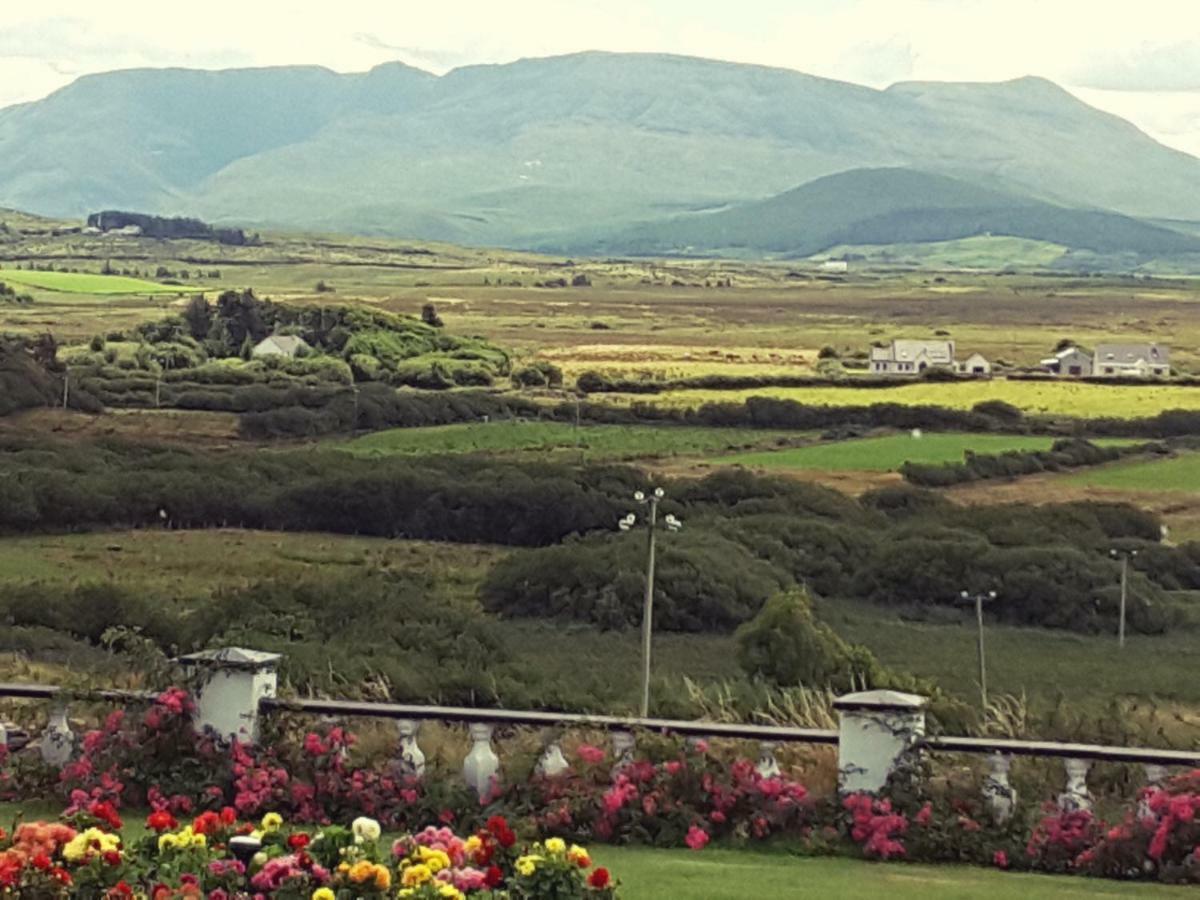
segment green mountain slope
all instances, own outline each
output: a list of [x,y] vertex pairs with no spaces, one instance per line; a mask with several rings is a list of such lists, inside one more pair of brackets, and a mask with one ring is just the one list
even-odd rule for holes
[[883,92],[785,70],[663,55],[584,53],[501,65],[464,67],[439,77],[394,64],[353,76],[310,67],[212,72],[138,70],[84,78],[38,103],[0,110],[0,203],[57,215],[78,215],[102,207],[197,215],[216,221],[394,234],[510,246],[583,246],[588,238],[698,210],[719,209],[765,199],[824,176],[864,168],[903,167],[950,175],[969,185],[1075,206],[1167,219],[1200,220],[1200,160],[1161,146],[1126,122],[1092,109],[1048,82],[1030,78],[999,84],[901,84]]
[[1111,212],[1066,208],[1007,191],[980,187],[946,176],[898,168],[856,170],[822,178],[768,199],[710,213],[695,214],[639,226],[600,243],[612,253],[663,253],[738,250],[806,257],[835,246],[938,242],[989,234],[1016,237],[1101,253],[1132,253],[1155,256],[1200,252],[1200,238]]

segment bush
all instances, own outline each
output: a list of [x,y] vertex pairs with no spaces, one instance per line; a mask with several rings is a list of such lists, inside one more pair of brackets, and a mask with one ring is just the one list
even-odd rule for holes
[[739,666],[752,678],[763,678],[778,686],[802,686],[827,688],[840,692],[850,691],[872,683],[878,672],[878,664],[867,649],[848,645],[828,627],[815,619],[808,594],[802,590],[790,590],[770,597],[754,618],[740,627],[735,636]]

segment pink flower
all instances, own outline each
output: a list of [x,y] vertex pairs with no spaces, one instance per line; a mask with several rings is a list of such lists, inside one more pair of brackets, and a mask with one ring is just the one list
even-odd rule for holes
[[685,838],[685,842],[688,847],[694,851],[700,851],[709,843],[710,839],[708,833],[698,826],[693,825],[689,830]]
[[605,759],[606,755],[604,750],[589,744],[581,744],[577,747],[576,752],[582,762],[589,765],[600,765]]
[[997,867],[1003,869],[1008,869],[1009,863],[1005,850],[997,850],[993,855],[993,864]]
[[917,825],[924,826],[928,825],[932,819],[932,808],[931,803],[927,802],[918,812],[914,817],[913,820]]

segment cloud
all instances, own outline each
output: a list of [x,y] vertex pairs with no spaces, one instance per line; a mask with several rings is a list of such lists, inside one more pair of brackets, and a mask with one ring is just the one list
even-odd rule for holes
[[1140,92],[1149,91],[1200,91],[1200,39],[1168,44],[1145,43],[1131,50],[1089,55],[1069,76],[1069,80],[1082,87],[1097,89]]

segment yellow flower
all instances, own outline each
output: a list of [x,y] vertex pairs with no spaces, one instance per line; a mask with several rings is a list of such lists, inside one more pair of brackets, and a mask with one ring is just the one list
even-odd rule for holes
[[451,862],[447,852],[437,849],[421,846],[417,848],[417,855],[421,862],[426,864],[434,874],[450,867]]
[[417,887],[431,880],[433,875],[432,871],[428,865],[422,864],[416,864],[405,869],[402,880],[405,887]]
[[197,833],[192,836],[191,841],[191,846],[197,848],[205,848],[207,845],[207,838],[205,834],[201,833]]
[[482,841],[478,835],[471,835],[464,843],[464,850],[467,855],[472,857],[482,848]]
[[353,864],[349,870],[348,876],[350,880],[356,883],[362,883],[374,878],[374,864],[366,860],[362,860]]
[[590,857],[587,851],[578,845],[572,845],[567,852],[567,859],[572,863],[584,868],[588,868],[591,864]]
[[261,830],[267,833],[272,833],[279,830],[283,824],[283,819],[280,814],[273,812],[269,812],[262,817],[261,824]]
[[381,826],[377,821],[368,817],[359,817],[352,821],[351,828],[352,832],[358,841],[377,841],[381,835]]
[[527,877],[533,875],[537,868],[537,864],[542,861],[542,857],[533,855],[526,855],[518,858],[515,864],[516,871],[522,876]]
[[169,833],[163,833],[158,840],[158,848],[160,853],[168,849],[177,849],[179,846],[179,839],[175,834]]
[[374,874],[374,880],[376,888],[382,891],[386,891],[391,886],[391,872],[384,866],[376,864]]
[[336,900],[336,896],[333,890],[327,887],[321,887],[314,891],[311,896],[311,900]]
[[448,883],[442,883],[438,889],[438,894],[440,898],[445,898],[445,900],[464,900],[465,895],[453,885]]
[[548,838],[544,843],[544,847],[549,854],[560,855],[566,852],[566,845],[564,840],[556,837]]

